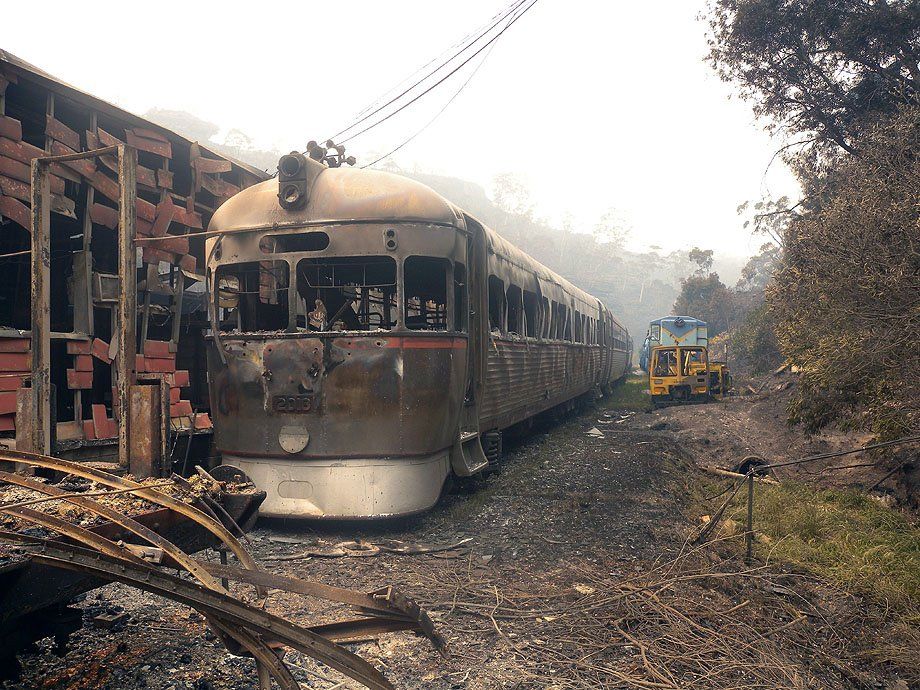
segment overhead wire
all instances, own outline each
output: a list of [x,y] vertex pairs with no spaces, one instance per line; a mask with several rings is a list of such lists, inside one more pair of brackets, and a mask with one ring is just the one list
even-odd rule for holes
[[379,157],[370,163],[361,166],[362,169],[370,167],[389,157],[410,143],[430,127],[446,110],[467,86],[488,58],[496,44],[493,42],[489,49],[457,90],[435,115],[417,131],[398,145],[385,154]]
[[474,58],[496,41],[535,5],[541,0],[531,0],[531,2],[506,24],[504,28],[487,41],[475,52],[429,87],[416,96],[382,118],[344,139],[340,143],[344,144],[372,129],[381,125],[392,117],[398,114],[442,84],[455,74]]
[[[472,31],[468,32],[464,37],[457,41],[389,89],[384,92],[373,101],[356,113],[355,118],[361,117],[390,95],[402,87],[417,75],[436,62],[440,61],[440,65],[427,76],[437,71],[452,60],[470,44],[474,43],[495,26],[492,22],[501,21],[501,18],[507,16],[510,10],[523,4],[523,0],[513,0],[488,20]],[[464,47],[459,51],[452,54],[450,58],[441,61],[441,58],[462,46]],[[405,88],[400,94],[405,93]]]
[[[492,31],[506,18],[528,0],[514,0],[507,6],[484,28],[474,32],[475,36],[470,40],[464,39],[460,41],[461,47],[455,51],[446,59],[442,60],[432,69],[384,103],[374,108],[387,94],[378,99],[359,113],[358,118],[329,138],[333,140],[350,131],[408,94],[454,61]],[[407,81],[426,68],[422,67],[402,82]],[[429,61],[426,66],[438,60]]]
[[[411,105],[430,92],[456,73],[477,56],[496,42],[504,33],[536,4],[540,0],[529,0],[524,0],[520,6],[524,7],[512,17],[501,30],[484,43],[449,72],[442,77],[396,109],[390,112],[380,119],[368,125],[338,143],[342,144],[348,142],[385,122]],[[336,135],[339,136],[365,121],[400,98],[396,97]],[[405,94],[412,90],[408,89]],[[507,16],[511,16],[510,12]]]

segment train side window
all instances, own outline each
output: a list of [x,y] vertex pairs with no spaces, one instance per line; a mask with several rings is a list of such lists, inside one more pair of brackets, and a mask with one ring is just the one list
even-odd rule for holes
[[490,331],[504,332],[505,297],[504,282],[495,276],[489,276],[489,321]]
[[413,256],[406,259],[404,266],[405,283],[404,288],[405,325],[409,330],[423,330],[446,331],[448,326],[447,299],[448,278],[450,262],[445,258]]
[[548,298],[542,296],[542,337],[549,340],[552,336],[552,314]]
[[583,342],[583,318],[581,314],[578,310],[574,310],[574,342]]
[[507,290],[507,332],[519,335],[524,335],[522,291],[518,285],[510,284]]
[[535,338],[540,335],[539,311],[539,299],[537,295],[530,291],[524,290],[523,295],[523,299],[525,326],[525,336]]
[[455,263],[453,276],[454,284],[454,307],[453,322],[455,331],[464,332],[467,330],[467,324],[469,312],[468,301],[468,290],[465,265],[461,263]]
[[289,285],[289,265],[283,261],[260,261],[219,266],[216,273],[218,322],[221,332],[236,331],[245,332],[286,330],[289,323],[288,303]]
[[560,315],[561,327],[562,327],[560,335],[561,339],[571,342],[572,340],[572,322],[570,313],[568,307],[564,305],[560,305]]
[[357,331],[390,330],[396,326],[398,310],[396,296],[396,261],[390,256],[368,256],[350,257],[329,256],[301,259],[297,265],[297,327],[304,330],[317,331]]

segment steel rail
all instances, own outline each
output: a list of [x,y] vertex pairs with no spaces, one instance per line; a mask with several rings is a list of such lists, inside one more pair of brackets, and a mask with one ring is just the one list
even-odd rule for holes
[[176,601],[235,625],[241,625],[258,634],[264,639],[283,643],[322,662],[374,690],[394,690],[394,686],[375,668],[363,659],[310,630],[224,594],[159,571],[143,562],[136,564],[127,560],[48,540],[39,540],[40,546],[23,548],[34,561],[55,567],[96,575],[102,578],[120,582]]

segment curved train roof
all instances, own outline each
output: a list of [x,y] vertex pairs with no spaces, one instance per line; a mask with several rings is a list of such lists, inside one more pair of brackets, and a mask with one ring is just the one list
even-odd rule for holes
[[[317,177],[304,208],[293,212],[283,209],[278,202],[278,182],[271,179],[247,188],[226,201],[214,214],[208,228],[209,233],[236,232],[278,223],[287,225],[377,221],[384,222],[417,222],[462,227],[465,213],[427,185],[393,173],[348,167],[324,169]],[[480,222],[485,231],[490,251],[518,268],[536,275],[543,281],[557,285],[572,296],[587,304],[603,306],[600,300],[574,285]],[[623,327],[611,314],[611,318],[618,326]]]
[[423,184],[391,173],[347,167],[325,168],[317,177],[304,208],[294,211],[283,210],[278,202],[278,181],[272,179],[245,189],[227,201],[215,212],[208,231],[232,231],[275,223],[293,224],[299,222],[309,223],[361,221],[424,222],[457,226],[462,214],[451,203]]

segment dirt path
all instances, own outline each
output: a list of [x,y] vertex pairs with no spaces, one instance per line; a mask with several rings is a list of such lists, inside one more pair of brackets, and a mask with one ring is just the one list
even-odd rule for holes
[[[254,555],[272,570],[367,591],[391,583],[426,606],[450,643],[451,657],[443,660],[426,641],[404,632],[352,647],[402,688],[744,687],[859,687],[876,681],[897,690],[895,675],[849,657],[865,632],[853,625],[861,613],[860,602],[779,568],[753,569],[732,559],[734,545],[687,552],[685,539],[696,528],[685,512],[691,502],[693,470],[683,458],[672,430],[647,427],[673,421],[671,412],[631,416],[601,407],[534,435],[509,451],[499,473],[450,493],[429,515],[374,526],[263,521],[251,536]],[[14,689],[256,689],[252,661],[229,656],[208,632],[199,614],[121,586],[108,586],[81,603],[87,615],[122,605],[132,616],[121,631],[80,630],[64,658],[46,651],[21,658],[26,672]],[[352,539],[404,541],[447,545],[472,540],[441,554],[270,560]],[[305,670],[296,673],[307,688],[357,687],[295,652],[285,658]],[[300,621],[321,622],[331,610],[303,599],[275,594],[268,605]]]

